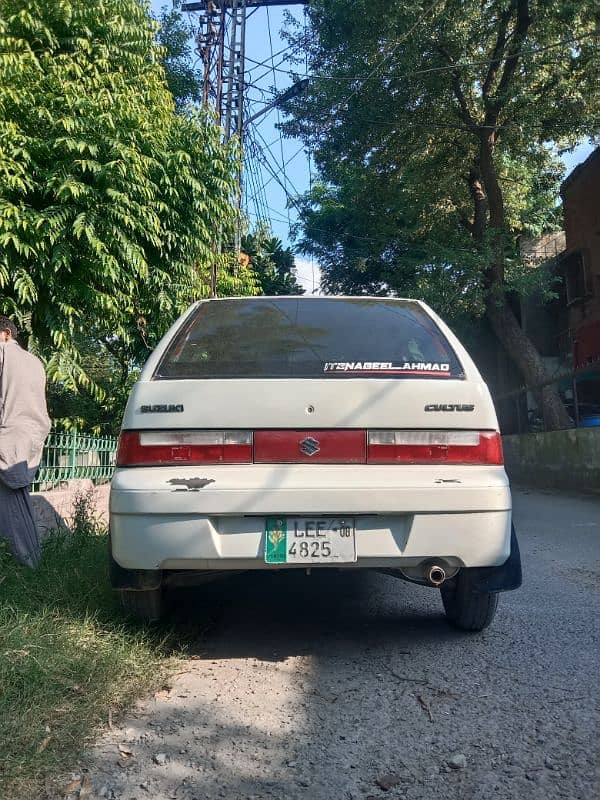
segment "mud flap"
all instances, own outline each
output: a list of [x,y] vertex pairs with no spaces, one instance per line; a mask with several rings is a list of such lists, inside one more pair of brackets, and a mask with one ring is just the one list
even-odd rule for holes
[[469,587],[472,591],[490,593],[509,591],[519,588],[522,583],[522,573],[520,552],[515,530],[513,525],[511,531],[510,555],[506,562],[498,566],[469,568],[461,571],[468,572]]
[[124,590],[141,591],[157,589],[161,586],[162,580],[162,570],[134,570],[121,567],[115,560],[112,555],[112,545],[109,533],[109,547],[108,551],[109,567],[109,576],[111,584],[114,589]]

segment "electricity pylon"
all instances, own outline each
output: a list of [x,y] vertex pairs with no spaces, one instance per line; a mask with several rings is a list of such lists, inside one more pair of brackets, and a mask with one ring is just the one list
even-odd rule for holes
[[203,65],[202,105],[214,108],[216,122],[223,127],[225,141],[234,135],[243,136],[244,121],[243,116],[245,84],[244,78],[245,64],[247,10],[273,6],[304,5],[308,0],[199,0],[181,5],[184,12],[199,12],[198,22],[197,49]]
[[[244,120],[246,25],[248,17],[247,10],[273,6],[304,5],[308,0],[199,0],[185,3],[181,7],[184,12],[199,12],[196,40],[197,49],[203,63],[202,106],[212,109],[217,124],[222,127],[224,140],[228,141],[235,135],[243,148]],[[307,85],[307,81],[300,81],[277,98],[261,111],[251,117],[252,122],[281,102],[303,91]],[[241,207],[243,175],[240,167],[236,191],[238,208]],[[235,252],[239,253],[241,238],[241,217],[240,213],[234,246]],[[216,297],[216,274],[214,268],[211,277],[211,294]]]

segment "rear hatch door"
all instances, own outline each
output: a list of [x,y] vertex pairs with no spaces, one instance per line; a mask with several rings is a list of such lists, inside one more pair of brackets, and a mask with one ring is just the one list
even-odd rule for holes
[[[255,431],[326,431],[382,429],[496,429],[497,421],[487,389],[461,344],[419,302],[372,298],[228,298],[200,303],[174,334],[151,358],[131,396],[123,427],[131,429],[241,429]],[[275,445],[257,432],[257,460],[267,460]],[[360,448],[348,432],[346,441],[355,457],[360,457]],[[285,451],[287,437],[281,433],[275,443],[280,457]],[[263,459],[261,447],[267,446]]]

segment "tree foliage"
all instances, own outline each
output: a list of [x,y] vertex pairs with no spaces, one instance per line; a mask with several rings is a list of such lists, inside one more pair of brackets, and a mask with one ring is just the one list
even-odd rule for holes
[[272,235],[267,228],[260,226],[253,232],[242,238],[242,251],[250,257],[250,263],[260,287],[260,293],[267,296],[282,295],[297,295],[305,293],[302,286],[298,283],[295,272],[295,263],[294,256],[290,248],[284,248],[280,240]]
[[[541,383],[546,376],[540,357],[519,326],[506,296],[526,283],[517,248],[517,235],[540,233],[557,225],[556,202],[561,171],[556,152],[600,131],[600,63],[598,43],[599,6],[592,0],[428,0],[417,2],[373,0],[316,0],[308,10],[312,36],[308,37],[310,67],[315,76],[309,93],[289,102],[287,132],[303,137],[312,147],[322,180],[305,200],[301,220],[304,248],[317,256],[323,265],[325,286],[331,291],[399,292],[424,297],[444,314],[483,314],[529,384]],[[558,424],[561,412],[550,389],[540,394],[549,427]]]
[[[96,393],[85,391],[73,392],[65,381],[59,380],[49,383],[47,389],[47,398],[50,417],[57,428],[85,430],[95,434],[116,435],[119,430],[123,411],[131,388],[139,374],[139,359],[132,357],[130,350],[122,341],[114,338],[106,342],[90,334],[80,334],[75,341],[79,366],[96,388]],[[102,395],[102,401],[98,402],[98,393]]]
[[171,8],[163,6],[157,18],[159,25],[157,39],[163,50],[162,60],[169,89],[174,98],[178,109],[183,110],[187,104],[194,101],[198,102],[201,95],[201,73],[193,67],[191,42],[194,34],[194,30],[180,10],[181,2],[175,2]]
[[[78,343],[90,335],[106,353],[116,354],[122,363],[137,363],[190,301],[207,295],[210,269],[216,258],[214,250],[215,231],[230,232],[236,213],[231,202],[237,153],[221,144],[219,131],[195,111],[177,115],[160,60],[164,54],[155,39],[156,26],[142,0],[4,0],[0,9],[0,311],[13,316],[28,332],[31,345],[46,358],[50,377],[75,390],[82,387],[104,394],[78,356]],[[224,293],[255,292],[252,271],[237,269],[230,257],[218,257],[220,290]]]

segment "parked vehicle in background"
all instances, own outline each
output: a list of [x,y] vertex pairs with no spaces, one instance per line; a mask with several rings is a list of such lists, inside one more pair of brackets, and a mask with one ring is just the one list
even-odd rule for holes
[[164,586],[182,584],[233,571],[340,568],[381,570],[412,582],[439,588],[449,622],[465,630],[480,630],[490,624],[497,606],[497,593],[520,585],[520,562],[516,537],[511,528],[511,498],[496,416],[488,390],[468,354],[447,326],[423,303],[411,300],[361,297],[260,297],[203,301],[194,305],[170,330],[153,353],[133,389],[125,412],[111,494],[111,577],[127,609],[144,618],[160,617]]

